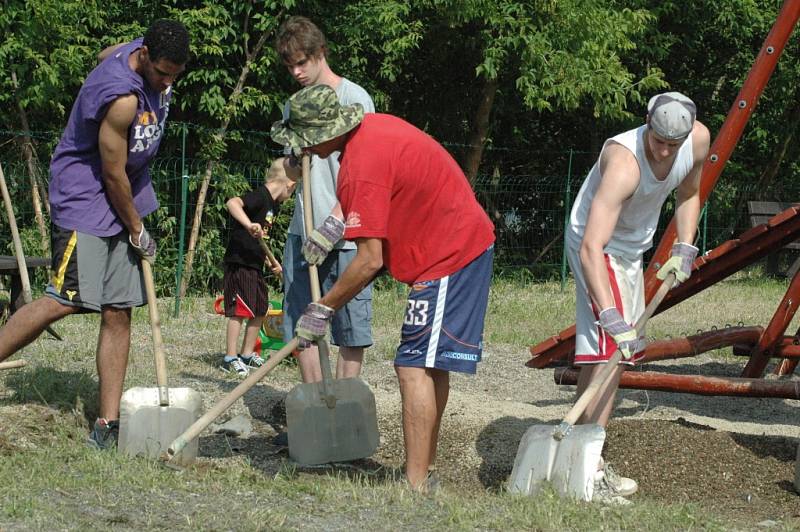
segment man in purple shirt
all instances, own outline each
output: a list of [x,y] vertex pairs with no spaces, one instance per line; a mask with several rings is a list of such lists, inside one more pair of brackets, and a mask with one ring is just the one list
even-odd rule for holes
[[70,314],[86,312],[100,312],[101,320],[96,356],[99,381],[99,416],[88,439],[89,444],[102,450],[116,446],[119,422],[119,410],[130,345],[131,308],[147,303],[140,261],[155,259],[155,242],[143,225],[142,218],[159,207],[147,167],[159,148],[169,108],[172,84],[185,67],[189,52],[189,38],[186,28],[177,21],[158,20],[149,27],[143,38],[107,48],[97,56],[100,63],[89,75],[81,88],[65,129],[51,160],[49,190],[52,224],[51,242],[53,275],[44,296],[21,308],[0,331],[0,362],[37,338],[48,325]]

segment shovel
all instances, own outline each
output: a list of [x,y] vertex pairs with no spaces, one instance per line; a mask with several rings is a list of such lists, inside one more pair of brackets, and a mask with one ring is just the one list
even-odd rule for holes
[[[149,458],[157,458],[165,451],[174,438],[182,433],[198,419],[202,404],[200,393],[188,388],[168,388],[166,366],[151,265],[145,259],[141,261],[147,296],[156,367],[157,388],[134,387],[128,390],[123,394],[120,407],[120,426],[118,446],[119,450],[130,455],[143,455]],[[198,442],[196,438],[184,451],[176,464],[187,465],[193,461],[197,454]]]
[[[2,167],[0,165],[0,189],[5,205],[11,231],[20,278],[23,290],[23,299],[25,304],[32,303],[32,292],[26,262],[10,196],[6,184]],[[55,338],[61,342],[62,337],[57,333],[49,325],[44,329]]]
[[[573,426],[589,404],[614,373],[622,357],[622,353],[617,349],[603,369],[593,380],[558,426],[542,425],[531,426],[521,438],[507,489],[511,492],[535,495],[548,480],[560,495],[591,502],[594,489],[594,479],[600,459],[606,434],[605,429],[596,423]],[[639,335],[647,322],[675,282],[675,274],[669,274],[635,325],[635,329]]]
[[[286,408],[289,456],[299,464],[308,465],[355,460],[371,456],[377,448],[379,441],[375,401],[374,396],[366,383],[357,378],[333,379],[329,361],[330,350],[327,341],[323,339],[318,342],[320,364],[323,378],[321,382],[300,384],[294,387],[286,397]],[[307,236],[313,229],[309,155],[304,155],[302,161],[304,219]],[[309,265],[309,270],[312,298],[315,302],[321,298],[319,278],[316,265]]]

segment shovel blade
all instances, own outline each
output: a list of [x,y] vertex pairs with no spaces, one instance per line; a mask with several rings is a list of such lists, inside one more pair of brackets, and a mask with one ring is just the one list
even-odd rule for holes
[[358,378],[330,380],[329,390],[336,398],[335,408],[329,408],[324,400],[322,383],[301,384],[294,387],[286,397],[287,426],[290,458],[303,465],[312,465],[355,460],[371,456],[377,448],[379,440],[374,396],[367,385]]
[[531,495],[538,493],[546,483],[550,482],[561,496],[590,501],[593,494],[594,478],[605,438],[605,430],[598,425],[580,425],[572,427],[571,431],[560,441],[553,437],[555,427],[547,425],[534,425],[529,428],[521,439],[507,488],[509,492]]
[[[181,434],[199,418],[202,406],[202,402],[200,394],[188,388],[169,388],[169,406],[160,406],[158,388],[137,387],[128,390],[123,394],[120,409],[120,428],[118,446],[120,451],[130,455],[141,455],[150,458],[158,458],[169,446],[172,441]],[[197,458],[198,440],[194,438],[172,462],[182,466],[189,466]]]

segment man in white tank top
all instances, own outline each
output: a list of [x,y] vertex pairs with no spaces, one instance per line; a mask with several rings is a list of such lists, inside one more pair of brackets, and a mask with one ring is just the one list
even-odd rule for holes
[[[638,337],[632,326],[645,310],[642,256],[651,246],[662,205],[672,190],[677,188],[676,220],[678,237],[670,258],[658,272],[659,279],[674,271],[679,283],[688,279],[697,250],[693,245],[700,210],[699,185],[702,166],[708,152],[710,136],[708,129],[696,120],[696,107],[688,97],[676,92],[655,95],[649,102],[646,124],[607,140],[596,163],[590,171],[575,200],[567,236],[567,256],[576,281],[576,341],[575,364],[581,366],[578,384],[579,396],[618,347],[625,357],[613,377],[589,405],[578,422],[607,427],[624,364],[633,365],[644,353],[644,332]],[[638,487],[635,481],[615,474],[601,458],[594,492],[599,500],[627,503],[623,497],[634,493]]]

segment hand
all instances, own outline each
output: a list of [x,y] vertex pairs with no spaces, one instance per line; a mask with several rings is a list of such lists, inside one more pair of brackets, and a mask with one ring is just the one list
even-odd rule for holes
[[248,231],[251,236],[255,238],[261,238],[262,236],[262,227],[257,223],[250,223],[247,228]]
[[278,275],[282,273],[282,266],[279,264],[272,264],[270,260],[270,268],[271,272],[277,276]]
[[672,246],[670,258],[657,272],[657,278],[661,280],[665,280],[669,273],[674,273],[677,283],[681,283],[687,280],[691,274],[692,265],[698,253],[698,249],[690,244],[680,242]]
[[154,264],[156,249],[156,245],[154,240],[146,229],[142,223],[142,228],[134,243],[134,234],[129,232],[129,241],[135,252],[139,257],[148,261],[151,265]]
[[616,307],[610,307],[600,312],[599,317],[599,321],[601,326],[607,333],[611,335],[622,354],[623,358],[628,359],[644,347],[638,337],[637,333],[623,318]]
[[329,215],[321,225],[312,231],[310,235],[303,244],[302,253],[309,264],[318,265],[324,261],[328,253],[332,250],[334,246],[343,236],[345,229],[344,223],[333,215]]
[[327,334],[328,324],[329,320],[334,315],[334,310],[320,303],[312,302],[306,308],[298,321],[295,329],[295,333],[299,340],[298,349],[305,349],[310,347],[311,343],[315,343]]

